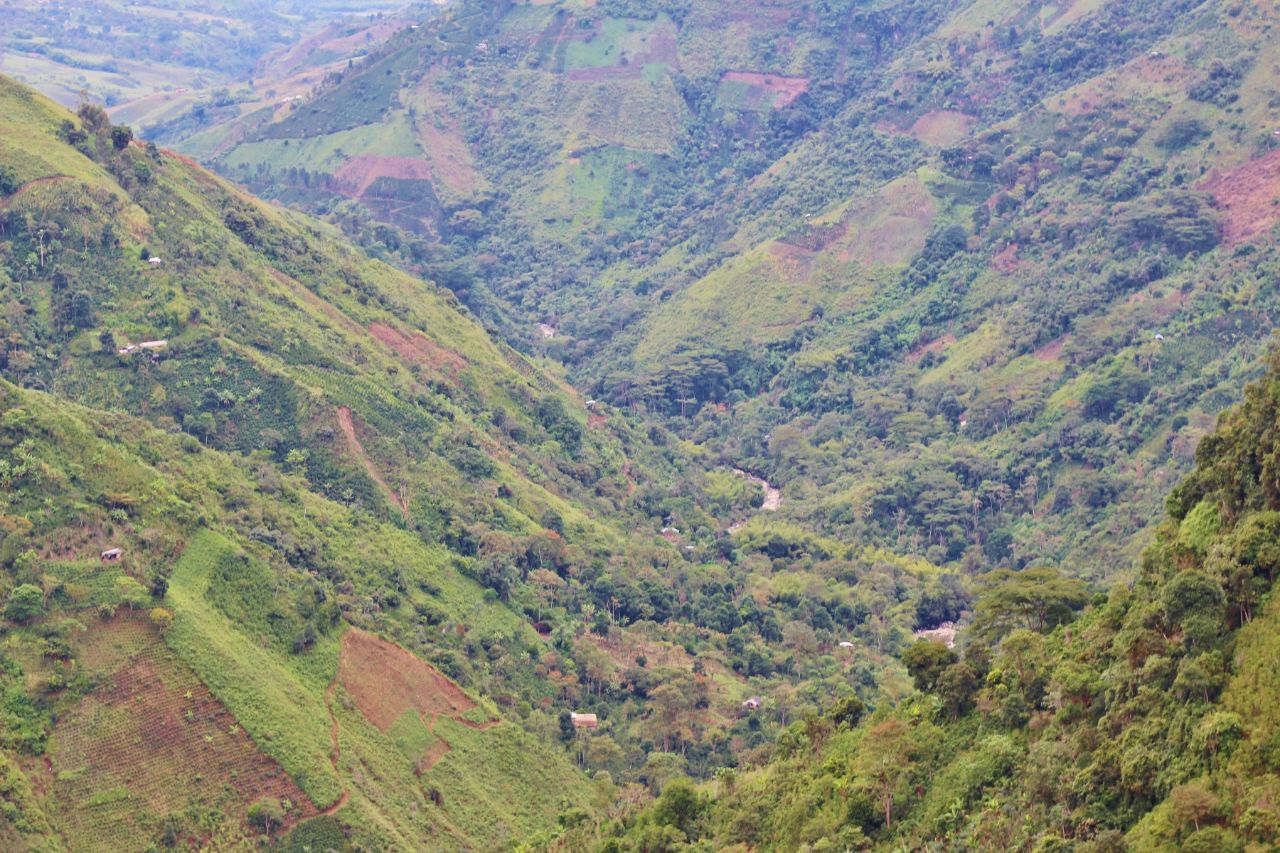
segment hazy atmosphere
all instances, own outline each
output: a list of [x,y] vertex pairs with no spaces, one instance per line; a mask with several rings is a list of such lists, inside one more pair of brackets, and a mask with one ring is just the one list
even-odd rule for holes
[[1268,851],[1280,846],[1280,600],[1280,355],[1280,7],[1266,0],[457,0],[404,5],[395,0],[0,0],[0,849],[19,851],[485,851],[635,853],[911,851]]

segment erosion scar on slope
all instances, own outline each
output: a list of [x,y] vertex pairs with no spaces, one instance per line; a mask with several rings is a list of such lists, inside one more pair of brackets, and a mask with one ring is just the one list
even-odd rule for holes
[[408,520],[408,503],[394,491],[377,470],[365,452],[356,434],[351,410],[345,406],[338,408],[338,419],[340,427],[346,439],[349,451],[361,462],[369,475],[381,489],[384,493],[400,510],[405,519]]
[[[337,684],[336,677],[325,690],[325,703],[330,721],[330,739],[331,743],[330,762],[335,772],[341,777],[339,771],[339,763],[341,755],[339,739],[339,725],[332,706],[334,690]],[[322,816],[331,816],[346,805],[349,799],[349,789],[344,787],[339,797],[333,804],[321,811]]]

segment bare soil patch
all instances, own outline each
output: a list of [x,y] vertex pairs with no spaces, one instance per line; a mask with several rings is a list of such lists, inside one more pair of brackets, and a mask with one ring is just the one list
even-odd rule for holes
[[411,711],[425,718],[444,716],[455,719],[476,707],[476,703],[441,672],[400,646],[359,629],[351,628],[342,637],[337,679],[369,722],[385,733],[405,713]]
[[459,120],[450,108],[448,97],[435,85],[444,73],[443,69],[433,69],[423,79],[414,93],[418,109],[414,124],[421,146],[436,178],[443,187],[461,195],[469,193],[479,185],[480,177]]
[[430,181],[433,175],[430,166],[423,160],[410,157],[397,157],[369,154],[359,154],[348,159],[334,174],[340,191],[353,197],[362,197],[376,180],[384,177],[393,179]]
[[1069,335],[1063,335],[1045,344],[1033,352],[1033,356],[1036,360],[1044,362],[1050,362],[1058,360],[1066,344],[1069,339]]
[[72,836],[83,841],[81,849],[114,850],[130,848],[145,831],[139,822],[158,815],[180,814],[196,807],[213,807],[243,822],[249,805],[264,796],[290,802],[286,828],[318,813],[311,801],[275,761],[260,751],[234,717],[188,669],[179,662],[142,618],[119,618],[94,626],[81,642],[81,665],[103,679],[103,684],[60,715],[50,748],[54,800]]
[[855,261],[871,266],[889,266],[906,263],[922,249],[936,210],[935,200],[917,180],[905,180],[894,182],[850,208],[843,219],[849,226],[847,235],[835,241],[838,259],[845,262]]
[[417,366],[427,368],[453,379],[466,362],[463,356],[436,343],[420,333],[405,334],[386,324],[375,322],[369,326],[369,333],[378,340],[390,347],[407,363]]
[[[444,716],[472,730],[485,730],[501,724],[501,720],[476,721],[462,716],[478,705],[441,672],[400,646],[359,629],[351,628],[342,637],[337,676],[329,691],[340,684],[366,719],[385,734],[406,714],[413,714],[423,721],[435,740],[420,754],[414,757],[414,771],[419,776],[431,770],[451,749],[451,745],[435,729],[436,720]],[[334,761],[337,761],[336,720],[334,726]]]
[[1270,231],[1280,220],[1280,150],[1275,150],[1232,170],[1211,175],[1200,188],[1210,193],[1226,215],[1223,231],[1224,242],[1229,246],[1252,239]]
[[1020,247],[1017,243],[1012,243],[992,257],[991,264],[992,268],[1001,273],[1010,273],[1018,269],[1022,264],[1017,254]]
[[951,145],[968,136],[976,124],[974,117],[961,112],[949,110],[934,110],[921,115],[912,125],[908,132],[911,136],[929,145],[940,146]]

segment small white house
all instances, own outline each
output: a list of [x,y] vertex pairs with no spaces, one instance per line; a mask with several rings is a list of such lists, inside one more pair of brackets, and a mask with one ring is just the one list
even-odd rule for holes
[[571,721],[575,728],[594,729],[598,727],[598,719],[596,714],[592,713],[584,713],[570,712]]
[[164,263],[160,257],[153,256],[148,259],[149,265],[154,268],[162,265]]

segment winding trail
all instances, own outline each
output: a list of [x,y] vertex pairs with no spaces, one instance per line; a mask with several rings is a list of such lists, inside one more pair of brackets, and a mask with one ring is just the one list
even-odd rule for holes
[[[332,706],[333,694],[337,682],[336,677],[325,690],[325,705],[331,722],[330,737],[331,741],[330,762],[337,773],[341,753],[338,736],[339,732],[339,725]],[[345,806],[349,799],[349,790],[344,788],[336,802],[320,812],[321,816],[331,816]]]
[[350,451],[362,464],[366,471],[393,504],[399,508],[405,520],[408,521],[409,516],[408,505],[391,487],[377,470],[366,453],[356,433],[352,412],[350,408],[343,406],[337,410],[339,425],[345,437]]

